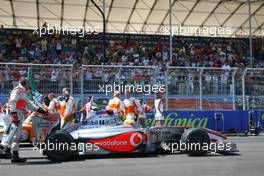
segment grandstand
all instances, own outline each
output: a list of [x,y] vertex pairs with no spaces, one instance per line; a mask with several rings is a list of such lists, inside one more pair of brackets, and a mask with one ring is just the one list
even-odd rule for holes
[[[111,65],[117,64],[120,65],[152,65],[157,66],[163,63],[173,66],[194,66],[221,67],[225,62],[232,67],[243,67],[250,66],[248,40],[244,38],[196,37],[184,36],[177,36],[173,37],[173,59],[170,63],[169,54],[169,36],[163,35],[124,34],[111,33],[107,33],[106,37],[107,43],[107,47],[106,64]],[[61,36],[47,35],[40,38],[38,35],[33,35],[33,30],[1,29],[0,36],[1,61],[6,62],[11,60],[14,63],[30,63],[53,64],[75,64],[79,66],[82,64],[99,65],[102,60],[101,34],[88,35],[83,38],[73,35]],[[256,61],[255,65],[262,68],[263,46],[263,41],[258,38],[253,40],[254,48],[254,54]]]

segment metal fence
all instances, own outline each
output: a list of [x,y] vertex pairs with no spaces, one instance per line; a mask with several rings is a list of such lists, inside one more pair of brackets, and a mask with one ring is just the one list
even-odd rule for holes
[[46,94],[52,92],[59,94],[63,87],[70,87],[73,91],[74,95],[78,101],[78,105],[82,105],[86,100],[86,96],[93,95],[99,102],[99,104],[106,104],[108,99],[116,88],[115,86],[123,86],[122,96],[126,85],[137,85],[142,87],[142,91],[135,91],[134,96],[145,100],[152,105],[155,95],[154,91],[149,89],[154,85],[164,85],[165,89],[164,97],[166,101],[166,109],[201,109],[264,109],[264,69],[247,68],[243,70],[235,68],[228,69],[201,67],[170,67],[136,66],[90,65],[83,65],[79,68],[75,68],[71,65],[35,64],[0,63],[0,101],[3,103],[6,99],[13,87],[18,84],[18,80],[21,75],[27,75],[27,70],[31,69],[33,73],[37,88],[40,92]]
[[197,67],[168,67],[167,72],[167,89],[166,93],[167,101],[167,109],[235,109],[235,76],[237,72],[237,68],[225,69],[219,68]]
[[242,76],[242,98],[243,110],[248,109],[248,110],[259,109],[263,109],[264,107],[264,68],[246,68],[243,73]]
[[[165,81],[159,75],[158,71],[158,67],[144,66],[126,66],[104,65],[99,66],[97,65],[82,65],[81,70],[81,95],[87,94],[91,94],[98,95],[103,99],[112,95],[113,90],[119,90],[122,94],[129,85],[131,89],[138,89],[133,91],[132,90],[133,95],[139,98],[147,99],[145,97],[154,94],[151,90],[150,86],[161,84]],[[83,104],[84,98],[81,99],[81,104]]]
[[9,94],[10,92],[13,88],[14,87],[18,85],[18,80],[19,80],[21,76],[27,76],[28,70],[31,69],[38,90],[42,93],[46,94],[51,92],[56,93],[60,93],[62,88],[65,87],[73,88],[73,66],[71,65],[66,65],[44,64],[34,64],[18,63],[20,64],[14,63],[0,63],[0,93],[3,94]]

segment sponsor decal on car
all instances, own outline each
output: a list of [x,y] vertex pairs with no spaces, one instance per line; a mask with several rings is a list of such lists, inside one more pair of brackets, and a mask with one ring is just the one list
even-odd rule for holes
[[123,145],[127,145],[127,141],[119,141],[116,140],[112,141],[108,141],[97,143],[98,144],[102,146],[108,146]]
[[141,133],[135,133],[131,135],[130,140],[131,145],[135,146],[136,147],[140,145],[143,141],[143,137]]
[[146,139],[145,134],[141,132],[126,132],[128,133],[124,133],[111,137],[104,138],[102,139],[98,139],[88,140],[88,142],[95,144],[101,148],[115,152],[129,152],[134,150],[138,148]]

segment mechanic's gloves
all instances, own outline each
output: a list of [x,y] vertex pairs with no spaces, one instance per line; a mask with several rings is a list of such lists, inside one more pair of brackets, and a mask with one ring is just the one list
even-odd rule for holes
[[49,112],[45,110],[44,110],[41,108],[40,108],[36,111],[39,113],[43,114],[47,114]]
[[20,121],[18,118],[17,113],[18,112],[11,112],[11,119],[12,117],[11,121],[15,124],[18,125]]

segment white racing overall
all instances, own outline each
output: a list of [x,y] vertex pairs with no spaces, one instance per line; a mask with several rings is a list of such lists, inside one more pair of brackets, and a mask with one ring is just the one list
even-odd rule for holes
[[[7,133],[5,137],[3,137],[2,142],[1,144],[6,147],[11,147],[11,151],[18,151],[19,149],[19,144],[21,137],[22,129],[22,125],[25,116],[26,110],[35,111],[39,108],[36,106],[31,102],[30,102],[25,89],[23,86],[19,85],[12,90],[10,96],[10,112],[13,113],[17,113],[17,118],[18,122],[17,123],[13,123],[12,121],[11,125],[8,128]],[[13,117],[9,116],[10,120],[11,119]]]

